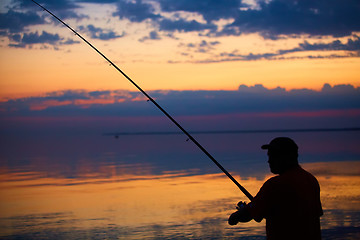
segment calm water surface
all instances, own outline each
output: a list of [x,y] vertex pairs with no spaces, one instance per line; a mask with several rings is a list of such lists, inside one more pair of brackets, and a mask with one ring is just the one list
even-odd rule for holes
[[[235,205],[239,200],[248,200],[225,175],[190,142],[186,142],[186,137],[180,135],[158,136],[123,136],[118,139],[95,135],[72,135],[60,134],[55,136],[41,135],[1,137],[0,151],[0,239],[265,239],[265,223],[257,223],[253,222],[231,226],[227,225],[227,218],[235,209]],[[321,220],[323,239],[360,239],[360,132],[323,132],[321,133],[286,133],[295,139],[300,147],[300,161],[302,166],[314,174],[320,182],[324,215]],[[197,135],[196,137],[215,158],[250,192],[255,195],[265,180],[272,176],[269,172],[266,160],[266,153],[260,149],[261,145],[268,142],[275,136],[269,133],[256,134],[235,134]]]

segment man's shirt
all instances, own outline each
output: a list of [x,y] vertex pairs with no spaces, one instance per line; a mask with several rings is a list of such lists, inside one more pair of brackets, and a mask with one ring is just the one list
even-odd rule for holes
[[268,240],[291,239],[304,239],[308,240],[317,239],[321,239],[320,222],[319,218],[323,213],[320,198],[320,188],[318,182],[314,176],[300,167],[301,166],[297,166],[278,176],[273,177],[265,182],[258,193],[248,207],[252,217],[259,222],[264,218],[266,219],[266,230]]

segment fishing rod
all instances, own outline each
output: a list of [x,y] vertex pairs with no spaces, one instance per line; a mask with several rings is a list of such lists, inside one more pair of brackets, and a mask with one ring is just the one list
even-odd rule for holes
[[56,19],[64,25],[69,29],[77,36],[90,46],[94,50],[99,54],[112,66],[119,72],[129,81],[150,101],[166,116],[187,136],[189,140],[190,140],[207,156],[212,160],[214,164],[224,172],[226,176],[232,180],[241,191],[252,201],[253,197],[243,186],[239,184],[227,170],[217,161],[215,159],[199,142],[180,125],[173,117],[169,114],[149,95],[124,72],[109,59],[101,52],[94,46],[71,27],[47,9],[35,1],[31,0],[34,3],[47,12]]

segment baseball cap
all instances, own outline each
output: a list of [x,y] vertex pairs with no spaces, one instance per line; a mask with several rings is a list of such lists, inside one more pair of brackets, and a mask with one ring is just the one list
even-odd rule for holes
[[264,149],[269,149],[284,152],[293,153],[297,153],[298,151],[298,147],[296,143],[290,138],[286,137],[276,137],[278,138],[274,138],[269,144],[262,145],[261,148]]

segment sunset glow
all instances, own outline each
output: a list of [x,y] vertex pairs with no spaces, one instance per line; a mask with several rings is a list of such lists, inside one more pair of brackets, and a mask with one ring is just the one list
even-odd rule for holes
[[[204,19],[206,12],[186,11],[167,11],[164,3],[163,22],[168,18],[174,20],[175,12],[184,23],[183,30],[159,28],[158,23],[145,17],[137,16],[141,21],[130,15],[116,17],[122,5],[118,3],[116,11],[112,4],[80,3],[74,9],[64,1],[65,8],[79,18],[68,18],[64,19],[146,90],[170,89],[175,90],[234,90],[241,84],[249,85],[262,84],[267,88],[283,87],[287,89],[295,89],[306,88],[319,90],[325,82],[332,85],[349,84],[359,88],[360,62],[356,52],[359,39],[359,29],[353,28],[352,34],[335,37],[336,27],[326,35],[320,32],[316,34],[275,35],[270,38],[264,37],[261,29],[256,32],[249,32],[242,34],[220,34],[235,20],[230,16],[222,16],[210,23],[217,26],[217,35],[206,27]],[[40,24],[23,23],[21,31],[14,35],[15,27],[10,23],[1,27],[7,34],[1,36],[0,98],[9,97],[29,96],[52,91],[75,89],[93,90],[104,89],[113,90],[117,89],[134,90],[133,86],[85,43],[71,33],[69,29],[59,24],[36,5],[18,1],[9,1],[3,6],[2,13],[4,20],[17,12],[6,12],[7,5],[16,7],[12,11],[19,11],[18,19],[30,9],[47,21]],[[199,21],[199,26],[204,23],[204,30],[186,30],[186,21]],[[63,13],[49,3],[47,7],[56,14]],[[148,3],[140,2],[134,5],[134,9],[141,6],[149,7]],[[154,5],[158,15],[159,11],[156,1],[151,1]],[[79,14],[85,14],[87,18],[81,18]]]
[[[108,178],[101,178],[78,172],[82,177],[77,179],[57,178],[46,178],[39,172],[33,172],[26,175],[7,173],[6,169],[1,169],[1,179],[7,179],[6,183],[0,183],[1,196],[0,200],[2,205],[1,218],[7,218],[24,214],[64,214],[58,216],[64,220],[62,226],[70,229],[72,218],[84,219],[83,223],[77,227],[86,228],[92,228],[92,222],[86,219],[97,219],[106,217],[102,223],[106,225],[114,221],[127,227],[144,226],[153,224],[166,225],[176,222],[180,224],[200,221],[205,218],[224,216],[228,215],[230,210],[218,209],[216,203],[221,202],[228,204],[241,200],[241,195],[223,174],[215,174],[188,176],[184,173],[170,173],[159,176],[153,175],[118,175],[112,165],[100,170],[105,173],[115,174]],[[357,175],[360,169],[359,164],[350,162],[306,164],[303,166],[318,177],[322,190],[322,197],[324,210],[335,208],[359,210],[360,203],[358,201],[360,194],[357,187],[360,183],[360,179]],[[257,192],[263,181],[272,175],[263,175],[263,179],[243,179],[239,176],[235,176],[251,192]],[[262,229],[257,223],[251,222],[246,227],[256,227]],[[325,168],[323,164],[327,165],[328,172],[318,172]],[[333,177],[327,178],[329,171],[333,171]],[[338,202],[348,202],[344,205],[338,206]],[[7,230],[1,229],[2,234]],[[70,225],[64,225],[68,221]],[[138,214],[141,209],[141,216]]]

